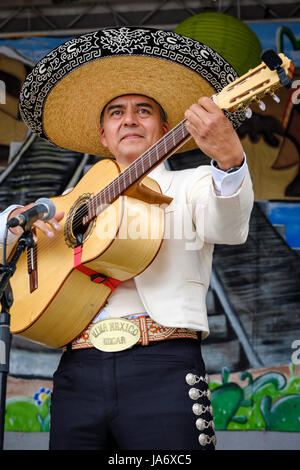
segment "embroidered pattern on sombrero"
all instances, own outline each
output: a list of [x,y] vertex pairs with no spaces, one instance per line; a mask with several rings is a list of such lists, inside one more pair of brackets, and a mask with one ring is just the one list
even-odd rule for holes
[[[47,54],[33,69],[26,79],[20,95],[20,111],[22,119],[32,131],[42,137],[46,138],[43,127],[43,110],[48,95],[55,86],[65,77],[76,69],[93,61],[116,56],[144,56],[167,60],[183,66],[198,74],[205,80],[218,92],[237,77],[236,71],[218,54],[207,46],[187,37],[181,36],[175,33],[156,30],[150,28],[146,29],[130,27],[122,27],[120,28],[100,30],[74,38],[62,44]],[[226,113],[234,127],[238,127],[244,119],[244,112]]]

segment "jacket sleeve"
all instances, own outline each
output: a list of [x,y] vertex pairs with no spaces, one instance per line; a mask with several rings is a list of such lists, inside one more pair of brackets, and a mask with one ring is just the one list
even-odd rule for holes
[[210,166],[201,166],[196,169],[192,176],[190,181],[186,181],[186,200],[189,212],[190,211],[197,235],[203,242],[214,244],[241,244],[245,242],[247,238],[249,229],[249,222],[254,199],[252,183],[248,168],[241,184],[237,191],[232,196],[219,196],[215,190]]
[[[19,207],[21,206],[16,205],[12,205],[8,207],[4,210],[4,211],[0,213],[0,257],[2,263],[3,253],[3,249],[5,238],[5,232],[7,220],[9,215],[15,208]],[[12,250],[15,244],[18,239],[18,236],[14,234],[9,230],[7,232],[7,248],[6,255],[8,256]]]

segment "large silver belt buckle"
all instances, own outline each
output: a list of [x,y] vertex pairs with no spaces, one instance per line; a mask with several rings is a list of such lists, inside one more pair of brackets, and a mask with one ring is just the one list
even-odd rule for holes
[[116,352],[131,348],[135,344],[139,341],[141,335],[139,327],[133,322],[124,318],[108,318],[95,323],[91,328],[89,334],[89,339],[95,348],[105,352]]

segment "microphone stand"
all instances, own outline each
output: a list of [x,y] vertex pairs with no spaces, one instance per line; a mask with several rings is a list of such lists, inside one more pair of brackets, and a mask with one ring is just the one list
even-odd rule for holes
[[1,277],[0,282],[0,299],[2,307],[0,317],[0,450],[3,450],[4,438],[5,416],[6,399],[7,377],[9,370],[9,364],[11,343],[10,322],[10,309],[13,303],[13,295],[10,283],[10,279],[13,275],[16,269],[17,262],[27,247],[31,249],[34,245],[32,230],[26,230],[19,239],[17,246],[11,260],[4,265],[0,264],[0,273]]

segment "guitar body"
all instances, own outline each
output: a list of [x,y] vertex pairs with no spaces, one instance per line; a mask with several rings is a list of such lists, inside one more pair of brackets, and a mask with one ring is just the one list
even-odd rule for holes
[[[21,256],[15,273],[11,280],[14,302],[11,311],[11,332],[51,347],[58,348],[70,342],[83,331],[106,301],[112,291],[105,284],[97,284],[91,281],[90,277],[74,268],[74,248],[76,241],[74,230],[77,214],[81,212],[86,201],[116,178],[121,172],[119,165],[112,160],[102,160],[91,168],[72,191],[65,195],[52,199],[58,212],[62,211],[65,215],[60,223],[63,228],[52,240],[39,232],[37,246],[37,287],[30,293],[30,288],[26,252]],[[164,210],[158,205],[142,201],[135,198],[121,195],[84,228],[81,264],[96,272],[122,281],[128,280],[143,271],[154,259],[162,243],[164,228]],[[156,196],[161,194],[159,186],[153,179],[146,177],[143,182]]]

